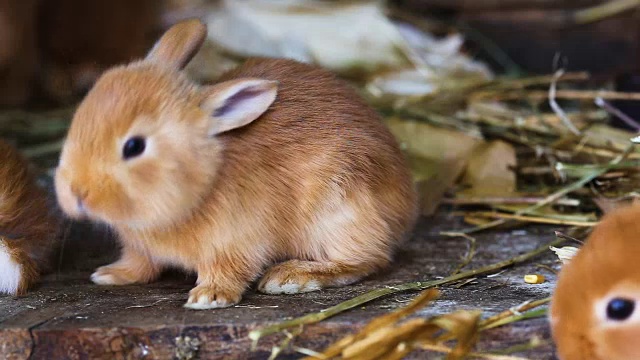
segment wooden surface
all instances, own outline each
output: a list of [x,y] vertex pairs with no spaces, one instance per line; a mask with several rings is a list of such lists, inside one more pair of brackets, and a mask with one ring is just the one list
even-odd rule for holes
[[[463,239],[441,237],[439,231],[460,229],[466,226],[443,210],[436,217],[422,220],[413,239],[403,246],[392,269],[353,286],[299,295],[269,296],[250,291],[238,306],[226,309],[202,311],[186,310],[182,306],[195,279],[193,275],[171,272],[155,283],[141,286],[107,287],[90,284],[89,275],[94,267],[108,262],[117,256],[117,246],[101,231],[86,225],[72,226],[59,259],[56,271],[46,277],[39,287],[23,298],[0,296],[0,359],[94,359],[139,358],[152,359],[187,358],[189,354],[201,359],[266,359],[273,345],[282,338],[274,336],[262,340],[257,351],[251,352],[248,331],[257,327],[320,310],[373,289],[416,280],[430,280],[449,275],[466,253],[469,244]],[[482,309],[487,317],[524,302],[549,296],[555,277],[549,272],[535,267],[539,262],[558,267],[553,253],[548,254],[489,278],[481,278],[473,283],[457,288],[451,286],[443,288],[441,298],[421,312],[421,317],[450,312],[457,309]],[[313,326],[307,326],[294,344],[318,351],[340,337],[358,328],[376,316],[403,305],[415,296],[416,292],[407,292],[378,300]],[[485,232],[477,237],[477,254],[468,269],[506,259],[531,250],[553,239],[552,227],[515,227],[497,232]],[[536,335],[549,342],[549,332],[545,319],[538,318],[483,333],[479,346],[483,350],[497,350],[524,343]],[[533,359],[553,359],[552,345],[548,344],[527,353],[519,353]],[[527,273],[543,273],[550,281],[540,285],[525,284],[521,278]],[[290,353],[280,357],[284,359],[300,358],[298,354]],[[435,358],[435,354],[417,354],[415,358]]]

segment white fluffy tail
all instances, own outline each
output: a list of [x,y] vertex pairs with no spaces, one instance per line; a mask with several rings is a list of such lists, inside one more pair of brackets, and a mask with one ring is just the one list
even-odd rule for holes
[[11,257],[7,244],[0,238],[0,293],[6,293],[14,295],[17,294],[22,277],[22,266]]

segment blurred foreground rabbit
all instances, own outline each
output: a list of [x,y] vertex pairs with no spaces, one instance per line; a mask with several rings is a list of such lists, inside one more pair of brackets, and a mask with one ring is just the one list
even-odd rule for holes
[[23,295],[39,278],[41,273],[48,269],[51,255],[54,248],[59,226],[59,221],[51,212],[46,193],[36,185],[34,177],[30,174],[27,161],[11,146],[0,139],[0,293],[6,293],[14,295]]
[[563,360],[625,360],[640,359],[640,312],[640,267],[637,263],[640,258],[640,204],[616,210],[605,216],[575,256],[562,269],[552,301],[550,315],[553,336],[557,345],[559,358]]

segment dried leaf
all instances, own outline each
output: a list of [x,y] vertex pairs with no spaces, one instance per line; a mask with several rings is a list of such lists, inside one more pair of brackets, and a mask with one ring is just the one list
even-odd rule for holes
[[389,314],[377,318],[371,321],[363,330],[366,332],[392,324],[405,317],[424,307],[429,303],[438,297],[439,293],[436,289],[430,289],[423,292],[412,300],[410,304]]
[[422,210],[422,215],[427,216],[433,215],[442,201],[446,193],[460,176],[465,168],[466,162],[465,158],[458,159],[447,162],[439,161],[412,156],[409,159],[418,191],[419,191],[419,199]]
[[[423,329],[427,324],[427,320],[423,319],[414,319],[398,326],[395,324],[400,320],[426,305],[437,297],[439,293],[436,289],[430,289],[423,292],[413,300],[410,304],[405,307],[379,317],[373,320],[361,330],[357,334],[349,335],[334,343],[321,354],[326,358],[332,358],[342,354],[342,358],[359,359],[373,359],[393,350],[400,341],[396,339],[409,336],[411,332]],[[383,342],[388,345],[383,347]]]
[[421,344],[438,345],[445,341],[454,340],[458,341],[455,347],[448,355],[448,359],[459,359],[468,353],[477,341],[479,330],[480,311],[459,311],[429,319],[417,317],[401,323],[397,323],[403,318],[414,313],[438,296],[438,291],[433,288],[424,292],[413,300],[408,306],[377,318],[373,320],[355,335],[349,335],[328,348],[321,356],[325,358],[337,358],[355,360],[400,359]]
[[433,320],[433,323],[449,332],[445,334],[440,339],[448,339],[455,338],[457,342],[456,346],[450,354],[449,352],[447,359],[460,359],[470,352],[477,341],[479,330],[479,323],[481,315],[481,311],[473,311],[461,310],[453,313],[441,316]]
[[440,203],[446,191],[451,188],[464,169],[475,146],[484,142],[480,138],[460,132],[441,128],[415,121],[404,120],[395,117],[387,119],[387,125],[408,154],[414,177],[420,191],[421,202],[424,215],[431,215]]
[[343,358],[366,360],[384,358],[381,356],[393,349],[404,339],[411,339],[414,333],[421,331],[424,328],[429,327],[429,320],[421,318],[415,318],[396,326],[387,326],[368,333],[366,337],[344,349],[342,353]]
[[510,144],[500,140],[487,143],[481,144],[474,148],[468,163],[462,182],[464,184],[470,186],[470,188],[460,193],[460,196],[478,197],[487,196],[499,196],[503,197],[511,195],[515,196],[516,180],[516,176],[512,168],[516,167],[516,156],[514,147]]
[[442,128],[421,122],[406,120],[396,117],[391,117],[386,119],[386,124],[399,141],[402,148],[412,155],[423,158],[447,162],[454,160],[468,157],[477,145],[485,142],[479,136]]
[[569,246],[565,246],[561,248],[551,247],[550,246],[550,250],[552,250],[558,257],[560,261],[564,264],[568,263],[577,253],[580,249],[575,247]]

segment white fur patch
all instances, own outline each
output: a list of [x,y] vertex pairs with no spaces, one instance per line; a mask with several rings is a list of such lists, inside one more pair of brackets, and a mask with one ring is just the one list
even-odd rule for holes
[[272,279],[265,284],[262,288],[262,292],[269,294],[294,294],[314,291],[319,290],[322,288],[321,284],[316,280],[308,280],[305,284],[301,286],[300,284],[288,282],[283,284],[281,284],[278,280]]
[[8,249],[4,242],[0,240],[0,293],[16,294],[22,277],[21,270],[21,265],[15,262],[8,253]]
[[357,215],[353,207],[345,201],[343,191],[338,185],[334,185],[334,190],[328,194],[323,207],[319,209],[316,215],[316,221],[313,222],[310,231],[310,236],[320,244],[325,243],[329,240],[334,241],[339,241],[348,236],[344,231],[350,228],[356,221]]
[[225,308],[234,305],[226,302],[209,301],[209,297],[205,295],[201,295],[196,303],[195,298],[190,297],[188,301],[183,307],[196,310],[202,310],[220,308]]
[[91,276],[91,281],[99,285],[113,285],[117,283],[114,278],[111,274],[102,274],[98,272],[94,272]]

